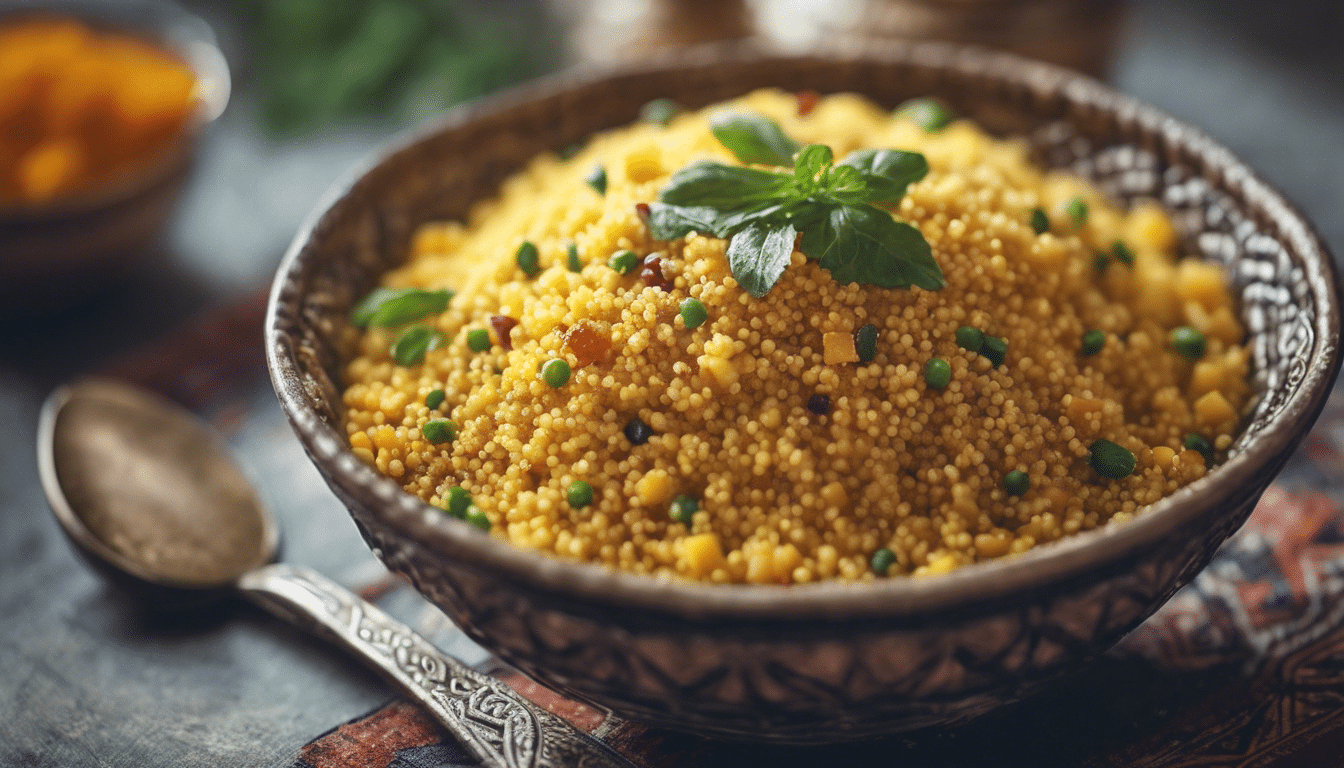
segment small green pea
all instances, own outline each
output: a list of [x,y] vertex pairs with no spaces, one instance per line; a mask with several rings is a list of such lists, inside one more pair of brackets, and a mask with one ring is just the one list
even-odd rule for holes
[[582,265],[579,259],[577,244],[570,242],[567,246],[567,267],[570,271],[576,273],[582,271]]
[[951,110],[940,100],[929,97],[921,97],[908,100],[899,105],[894,112],[895,116],[909,118],[926,131],[931,132],[939,131],[946,127],[952,121],[953,117]]
[[458,430],[457,424],[450,419],[432,419],[424,424],[421,428],[422,436],[429,442],[436,445],[450,442],[456,438]]
[[859,328],[855,335],[855,347],[859,358],[859,362],[864,364],[872,362],[876,355],[879,330],[876,325],[869,323]]
[[587,184],[600,194],[605,195],[607,188],[607,174],[604,166],[598,165],[593,168],[585,179]]
[[1111,258],[1105,253],[1097,250],[1093,255],[1093,265],[1095,270],[1099,272],[1104,272],[1109,265]]
[[969,351],[979,353],[983,347],[985,335],[980,329],[970,326],[960,326],[955,333],[955,341],[958,346]]
[[446,510],[452,515],[460,519],[464,518],[468,509],[472,503],[472,498],[470,493],[460,486],[455,486],[449,489],[446,505]]
[[467,508],[463,519],[468,523],[487,533],[491,530],[491,523],[487,515],[478,506],[472,505]]
[[648,102],[640,108],[640,116],[642,120],[662,126],[666,126],[676,114],[680,113],[680,108],[676,102],[668,98],[661,98]]
[[932,388],[943,389],[947,387],[951,380],[952,372],[949,364],[941,358],[932,358],[925,365],[923,374],[927,385]]
[[1030,488],[1031,484],[1030,477],[1026,472],[1019,470],[1014,470],[1007,473],[1002,480],[1002,486],[1009,495],[1021,497],[1025,495]]
[[1092,468],[1101,476],[1112,479],[1119,479],[1129,476],[1134,471],[1136,464],[1136,459],[1134,454],[1122,446],[1106,439],[1098,439],[1089,446],[1089,462]]
[[1183,448],[1203,452],[1212,450],[1211,445],[1205,437],[1196,433],[1186,433],[1183,438]]
[[1041,208],[1037,207],[1031,212],[1030,223],[1035,233],[1039,235],[1050,231],[1050,223],[1045,211]]
[[1132,250],[1122,241],[1116,240],[1112,246],[1112,253],[1116,259],[1130,267],[1134,266],[1135,260],[1135,256]]
[[980,354],[990,360],[994,368],[998,368],[1005,360],[1008,347],[1006,340],[985,334],[983,343]]
[[571,368],[567,361],[557,358],[546,361],[542,368],[540,374],[544,382],[552,388],[558,388],[564,385],[570,380]]
[[883,547],[874,551],[870,558],[870,566],[872,570],[877,576],[882,577],[889,575],[890,568],[897,562],[896,554],[890,549]]
[[1206,341],[1204,335],[1195,328],[1187,326],[1183,326],[1173,329],[1170,333],[1170,342],[1174,350],[1180,354],[1192,359],[1198,359],[1204,357],[1206,350]]
[[1185,449],[1198,451],[1204,458],[1206,466],[1212,466],[1214,455],[1214,451],[1212,446],[1207,439],[1200,435],[1193,433],[1185,434],[1182,445]]
[[446,392],[442,389],[434,389],[427,394],[425,400],[425,404],[428,409],[434,410],[442,405],[446,398]]
[[484,329],[474,329],[468,331],[466,335],[467,344],[469,349],[474,352],[485,352],[491,348],[491,343],[488,331]]
[[1082,335],[1081,341],[1080,354],[1083,356],[1092,356],[1098,353],[1104,348],[1106,340],[1105,332],[1098,330],[1089,330]]
[[1085,200],[1080,197],[1073,197],[1067,202],[1065,210],[1067,215],[1076,227],[1081,227],[1085,224],[1088,213],[1088,206]]
[[680,304],[680,315],[687,329],[694,329],[706,322],[708,315],[707,310],[701,301],[695,298],[686,298]]
[[519,246],[515,254],[515,260],[519,268],[530,278],[535,276],[540,271],[538,248],[530,241],[523,241]]
[[627,249],[623,249],[612,254],[608,261],[608,266],[622,275],[628,275],[639,265],[640,261],[638,256],[634,251]]
[[691,496],[682,494],[675,497],[672,502],[669,509],[669,516],[673,521],[681,523],[689,527],[693,521],[693,516],[699,507],[697,500]]
[[571,507],[577,509],[591,504],[594,498],[594,492],[592,487],[589,483],[582,481],[576,481],[570,484],[566,492],[566,498]]

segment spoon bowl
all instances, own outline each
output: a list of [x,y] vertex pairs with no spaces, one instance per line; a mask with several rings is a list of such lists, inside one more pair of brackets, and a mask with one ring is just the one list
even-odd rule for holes
[[41,479],[55,516],[78,551],[99,570],[155,607],[199,604],[238,593],[282,618],[312,629],[352,651],[435,717],[485,766],[629,768],[627,760],[566,721],[524,699],[501,680],[470,669],[376,607],[307,568],[271,563],[278,551],[278,526],[217,433],[200,419],[158,395],[112,380],[91,379],[56,390],[44,404],[39,423],[38,456]]
[[226,445],[208,424],[158,395],[109,380],[91,379],[58,389],[47,399],[40,417],[38,455],[41,483],[62,530],[86,560],[109,578],[155,607],[181,607],[208,602],[231,595],[240,576],[275,559],[279,548],[279,530],[274,518],[230,455]]

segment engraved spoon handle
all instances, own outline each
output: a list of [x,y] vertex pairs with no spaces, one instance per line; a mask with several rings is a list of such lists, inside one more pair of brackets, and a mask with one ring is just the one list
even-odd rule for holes
[[355,652],[409,696],[432,713],[482,764],[491,768],[633,768],[631,763],[575,726],[528,701],[502,681],[470,669],[376,607],[308,568],[275,563],[249,572],[238,581],[239,589],[249,598],[280,617],[315,629]]

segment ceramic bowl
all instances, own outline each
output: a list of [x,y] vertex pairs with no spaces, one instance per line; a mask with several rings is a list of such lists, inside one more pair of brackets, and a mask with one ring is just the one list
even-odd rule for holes
[[135,172],[46,202],[0,204],[0,315],[44,313],[63,308],[100,289],[135,260],[150,251],[165,229],[188,177],[201,133],[225,108],[231,92],[228,67],[208,24],[168,0],[90,0],[40,3],[0,0],[0,24],[30,16],[45,17],[54,15],[78,18],[90,26],[146,39],[178,55],[197,73],[201,100],[185,131]]
[[[1335,378],[1339,351],[1339,290],[1330,256],[1308,222],[1283,196],[1205,134],[1088,78],[1011,56],[938,44],[887,42],[786,58],[739,48],[703,48],[672,63],[599,74],[567,74],[464,107],[400,140],[335,189],[297,237],[275,280],[265,334],[272,382],[300,440],[375,552],[482,645],[535,679],[570,696],[657,726],[737,739],[784,742],[841,741],[963,721],[1028,695],[1107,650],[1192,578],[1243,520],[1315,419]],[[1257,398],[1225,463],[1127,522],[935,577],[793,586],[723,586],[665,581],[525,551],[442,514],[356,458],[346,444],[340,395],[342,362],[350,352],[345,315],[407,251],[412,232],[423,221],[458,218],[536,153],[563,147],[598,130],[631,122],[644,102],[663,96],[698,107],[764,86],[863,93],[887,107],[913,96],[934,94],[997,133],[1028,136],[1042,163],[1089,176],[1119,202],[1155,197],[1173,213],[1187,249],[1227,267],[1249,336]]]

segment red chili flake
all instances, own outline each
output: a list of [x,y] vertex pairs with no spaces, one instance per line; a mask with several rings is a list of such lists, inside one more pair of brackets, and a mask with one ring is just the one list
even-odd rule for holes
[[663,260],[661,252],[654,252],[645,257],[642,270],[639,275],[644,285],[657,287],[665,291],[671,291],[674,283],[665,276],[663,269]]
[[821,94],[814,90],[805,90],[796,93],[797,105],[797,114],[801,117],[805,117],[811,113],[816,107]]
[[604,359],[612,348],[612,343],[609,335],[602,332],[592,323],[586,320],[580,320],[564,334],[565,346],[575,356],[576,368],[581,368]]
[[650,207],[647,203],[641,202],[635,205],[637,214],[642,220],[646,220],[649,218],[651,211]]
[[511,317],[502,315],[493,315],[488,318],[489,324],[494,331],[498,342],[501,347],[506,350],[513,349],[510,334],[511,329],[517,325],[519,321]]

